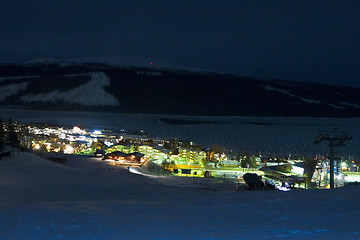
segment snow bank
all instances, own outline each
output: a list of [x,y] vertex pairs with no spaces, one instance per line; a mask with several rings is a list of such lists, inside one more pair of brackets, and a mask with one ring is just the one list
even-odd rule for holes
[[11,153],[11,157],[9,158],[4,159],[0,161],[0,167],[17,167],[36,168],[66,168],[65,166],[48,160],[37,155],[33,153],[23,152],[18,152],[12,151]]

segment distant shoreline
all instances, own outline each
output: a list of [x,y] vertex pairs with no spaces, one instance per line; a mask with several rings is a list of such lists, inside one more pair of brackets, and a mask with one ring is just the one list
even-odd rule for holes
[[161,118],[158,120],[162,123],[172,125],[183,125],[200,124],[227,124],[229,123],[214,121],[210,121],[192,120],[181,119],[171,118]]

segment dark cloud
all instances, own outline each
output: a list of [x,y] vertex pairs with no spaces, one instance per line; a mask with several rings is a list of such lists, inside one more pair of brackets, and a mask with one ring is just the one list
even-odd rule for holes
[[172,0],[156,1],[141,0],[128,2],[113,0],[94,1],[76,0],[49,1],[45,0],[30,1],[24,0],[0,0],[0,60],[25,60],[38,57],[69,58],[82,56],[125,55],[149,56],[181,65],[215,69],[236,74],[269,77],[278,77],[292,80],[325,82],[357,85],[360,75],[357,69],[359,65],[360,19],[358,12],[360,5],[358,1],[270,1],[265,0],[245,1],[176,1]]

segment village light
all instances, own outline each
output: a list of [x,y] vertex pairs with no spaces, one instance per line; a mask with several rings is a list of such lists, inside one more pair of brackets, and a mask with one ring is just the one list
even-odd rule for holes
[[65,150],[64,148],[64,153],[67,154],[72,154],[74,152],[74,148],[70,145],[66,145]]
[[99,130],[95,130],[91,133],[97,135],[99,135],[103,133]]
[[291,172],[301,175],[305,174],[304,173],[304,168],[296,166],[292,166],[291,171]]

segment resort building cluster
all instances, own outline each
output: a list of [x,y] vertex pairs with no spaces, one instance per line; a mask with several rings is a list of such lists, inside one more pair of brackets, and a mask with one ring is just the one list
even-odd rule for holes
[[[265,157],[260,154],[256,155],[250,155],[227,151],[223,146],[214,146],[205,148],[190,141],[183,141],[176,138],[167,139],[154,138],[142,130],[138,131],[114,130],[90,130],[77,127],[68,128],[52,126],[45,124],[29,124],[25,126],[27,132],[24,137],[27,147],[38,152],[54,152],[60,154],[76,154],[94,156],[115,165],[138,166],[151,163],[159,166],[165,171],[162,173],[192,177],[216,177],[240,179],[246,173],[256,173],[272,181],[280,183],[288,182],[300,186],[306,186],[306,180],[309,176],[304,159],[297,159],[274,157]],[[316,156],[307,162],[315,163],[311,178],[313,184],[319,187],[327,187],[329,180],[329,168],[328,159],[323,156]],[[353,159],[343,159],[336,162],[337,187],[343,185],[347,177],[354,177],[344,173],[355,172],[359,170]],[[355,177],[360,177],[356,173]]]

